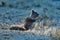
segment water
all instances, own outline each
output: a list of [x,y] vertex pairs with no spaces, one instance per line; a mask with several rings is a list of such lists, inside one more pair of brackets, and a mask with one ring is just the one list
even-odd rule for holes
[[[54,38],[52,37],[50,32],[53,32],[53,31],[56,32],[54,31],[56,28],[60,28],[60,1],[59,0],[0,0],[0,40],[56,40],[57,38]],[[30,14],[32,9],[39,13],[40,15],[47,15],[49,18],[45,20],[44,19],[41,22],[40,17],[39,19],[38,22],[37,22],[38,24],[37,24],[37,27],[33,29],[32,31],[15,31],[13,30],[11,31],[9,29],[11,25],[14,25],[15,24],[15,25],[19,25],[24,22],[24,20],[26,17],[29,16],[30,13]],[[50,26],[45,28],[45,27],[40,28],[39,30],[38,29],[39,27],[43,26],[44,21],[46,24],[48,24],[47,26]],[[54,29],[52,29],[52,26]],[[46,34],[45,32],[47,32]],[[38,25],[40,25],[38,26]],[[36,29],[37,28],[37,30]],[[52,30],[54,30],[52,31]],[[22,33],[24,33],[22,34]],[[46,22],[45,21],[46,21]],[[36,26],[36,25],[35,26]],[[45,33],[45,34],[44,34]],[[54,36],[55,36],[55,35]]]

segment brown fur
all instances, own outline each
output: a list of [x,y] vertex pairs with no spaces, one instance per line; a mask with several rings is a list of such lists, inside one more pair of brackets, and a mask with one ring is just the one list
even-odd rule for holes
[[[22,31],[31,29],[33,24],[36,20],[36,18],[37,18],[39,14],[36,12],[32,10],[32,15],[31,16],[26,18],[24,23],[23,27],[21,27],[15,26],[10,28],[10,30],[22,30]],[[31,18],[30,19],[30,17],[31,17]]]

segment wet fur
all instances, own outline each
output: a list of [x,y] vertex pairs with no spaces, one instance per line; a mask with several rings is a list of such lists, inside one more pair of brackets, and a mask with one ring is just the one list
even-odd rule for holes
[[32,28],[33,29],[32,27],[33,23],[37,20],[34,18],[38,17],[39,14],[36,12],[32,10],[32,14],[30,19],[28,16],[25,20],[23,27],[13,26],[9,29],[12,30],[22,30],[23,31],[28,30]]
[[[27,17],[25,21],[24,25],[20,26],[21,27],[16,26],[16,25],[11,27],[10,30],[22,30],[23,31],[31,29],[27,27],[26,26],[26,22],[29,22],[32,24],[34,24],[32,23],[36,21],[37,20],[33,20]],[[30,26],[32,26],[31,24]],[[29,24],[30,23],[28,23],[28,24]],[[23,26],[23,27],[22,28],[22,26]]]

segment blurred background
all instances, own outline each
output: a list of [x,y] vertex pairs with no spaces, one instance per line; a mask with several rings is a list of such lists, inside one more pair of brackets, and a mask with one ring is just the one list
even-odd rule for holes
[[53,20],[53,24],[51,25],[53,25],[57,26],[55,25],[60,26],[60,7],[59,3],[60,5],[60,0],[0,0],[0,25],[2,21],[2,23],[5,22],[3,23],[14,24],[14,23],[21,24],[19,23],[23,22],[24,18],[30,14],[32,9],[39,13],[41,15],[47,15],[51,21],[52,20]]
[[[47,16],[47,17],[43,18],[42,22],[41,19],[39,18],[39,21],[38,21],[39,23],[38,23],[40,26],[43,25],[44,26],[45,24],[47,24],[47,26],[52,27],[53,28],[43,29],[44,33],[46,33],[48,36],[43,35],[41,37],[40,32],[41,32],[41,34],[44,34],[41,32],[41,30],[39,30],[39,32],[37,31],[37,33],[36,34],[38,34],[39,33],[40,36],[36,35],[36,37],[34,36],[32,38],[30,38],[32,36],[32,34],[31,34],[32,32],[31,31],[26,34],[26,32],[22,32],[22,33],[20,33],[19,36],[18,33],[13,37],[13,38],[11,38],[11,40],[19,40],[22,39],[22,40],[25,40],[25,39],[23,39],[24,38],[26,37],[27,39],[26,40],[28,40],[30,38],[30,40],[37,40],[38,39],[38,40],[57,40],[57,39],[54,38],[51,38],[49,37],[49,35],[52,36],[50,35],[50,32],[53,33],[53,31],[55,31],[56,28],[60,28],[60,0],[0,0],[0,36],[2,36],[2,38],[0,38],[1,40],[5,40],[6,39],[6,40],[10,40],[9,38],[11,37],[11,35],[15,34],[13,31],[12,34],[8,32],[6,33],[7,32],[1,31],[3,28],[5,30],[10,27],[11,25],[16,24],[20,25],[22,23],[24,22],[24,19],[26,18],[26,16],[29,16],[30,13],[33,13],[31,11],[34,10],[41,15],[40,16],[44,17],[43,16]],[[25,33],[27,36],[24,37],[22,36],[22,38],[19,37],[20,34]],[[60,30],[58,31],[58,34],[60,35],[59,31],[60,32]],[[35,30],[33,35],[35,35],[35,33],[36,31]],[[27,36],[29,37],[28,39]],[[50,38],[48,39],[48,37]],[[59,36],[58,38],[60,38]],[[60,39],[58,39],[58,40],[60,40]],[[47,17],[49,17],[47,18]],[[43,23],[45,23],[43,24]],[[28,34],[28,33],[30,33]],[[55,37],[55,35],[54,36]],[[6,36],[8,36],[6,37]],[[15,36],[17,36],[15,37]],[[4,39],[4,38],[6,38]],[[53,30],[52,29],[53,29]],[[52,31],[52,32],[51,32]],[[55,33],[55,32],[54,32]],[[4,34],[5,33],[5,34]],[[10,34],[11,34],[11,35]],[[53,35],[53,34],[52,34]],[[29,35],[29,36],[28,35]],[[31,36],[30,35],[31,35]],[[19,38],[18,38],[19,37]],[[44,39],[43,39],[44,38]]]

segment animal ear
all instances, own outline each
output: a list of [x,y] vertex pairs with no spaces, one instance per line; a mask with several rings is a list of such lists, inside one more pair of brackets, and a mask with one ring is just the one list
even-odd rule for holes
[[40,15],[38,13],[33,10],[32,11],[32,15],[36,16]]
[[36,15],[34,14],[38,13],[33,10],[32,11],[32,15]]
[[32,9],[32,13],[35,13],[34,9],[33,11]]

